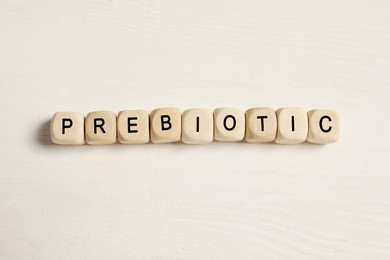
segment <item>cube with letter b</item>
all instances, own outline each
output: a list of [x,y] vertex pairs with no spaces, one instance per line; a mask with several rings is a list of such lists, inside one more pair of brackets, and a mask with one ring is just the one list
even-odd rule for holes
[[150,115],[151,135],[151,141],[154,143],[164,143],[177,142],[181,140],[181,111],[177,108],[159,108],[161,109],[156,109],[152,111]]

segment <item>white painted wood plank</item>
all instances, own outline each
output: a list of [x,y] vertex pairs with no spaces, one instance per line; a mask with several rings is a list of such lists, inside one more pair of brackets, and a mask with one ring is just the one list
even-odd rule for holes
[[[0,6],[0,131],[2,138],[0,153],[0,259],[352,259],[390,259],[390,169],[388,160],[390,124],[387,119],[390,77],[390,7],[388,1],[267,1],[232,0],[218,1],[97,1],[1,0]],[[342,130],[339,142],[328,146],[299,145],[295,146],[213,143],[206,146],[192,146],[176,144],[160,145],[89,147],[58,147],[49,143],[48,120],[55,111],[70,110],[86,113],[98,109],[118,110],[138,108],[150,110],[163,106],[177,106],[181,108],[230,106],[244,109],[256,106],[320,108],[336,109],[341,115]],[[101,158],[109,158],[109,163],[103,162]]]

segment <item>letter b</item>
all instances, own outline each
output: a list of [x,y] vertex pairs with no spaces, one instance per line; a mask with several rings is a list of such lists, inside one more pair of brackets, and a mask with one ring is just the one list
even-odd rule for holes
[[170,130],[172,127],[171,121],[171,117],[168,115],[161,115],[161,127],[162,131]]

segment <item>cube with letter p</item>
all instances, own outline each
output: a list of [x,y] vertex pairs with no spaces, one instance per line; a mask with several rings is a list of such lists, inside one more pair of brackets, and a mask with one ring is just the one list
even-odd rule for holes
[[56,144],[69,145],[81,145],[85,143],[84,132],[84,116],[82,113],[72,112],[57,112],[52,117],[50,126],[51,138],[52,142]]

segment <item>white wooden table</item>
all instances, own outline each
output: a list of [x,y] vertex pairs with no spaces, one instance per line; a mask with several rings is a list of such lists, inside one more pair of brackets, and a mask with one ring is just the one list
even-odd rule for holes
[[[89,0],[60,1],[44,0],[0,0],[0,126],[1,139],[0,160],[0,259],[329,259],[390,259],[390,122],[390,2],[363,0],[298,1],[195,0],[191,1]],[[308,145],[283,146],[274,144],[214,143],[203,146],[172,144],[125,145],[66,147],[51,145],[48,124],[52,113],[59,111],[77,111],[85,113],[96,110],[150,109],[175,105],[183,110],[194,107],[235,107],[243,109],[259,106],[280,107],[293,106],[336,109],[341,115],[342,130],[339,142],[328,146]]]

